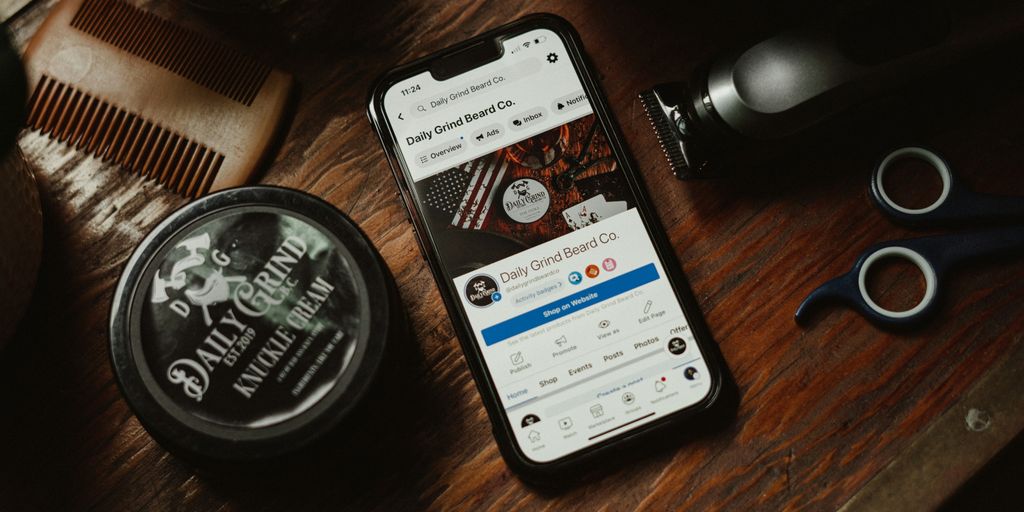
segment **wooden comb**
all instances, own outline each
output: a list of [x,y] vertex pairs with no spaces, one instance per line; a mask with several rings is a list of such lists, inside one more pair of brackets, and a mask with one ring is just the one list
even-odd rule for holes
[[25,54],[30,89],[28,126],[54,139],[119,165],[143,179],[154,180],[185,197],[197,197],[205,193],[244,184],[249,180],[270,144],[283,115],[292,82],[291,77],[213,39],[118,0],[65,0],[56,6],[30,42]]

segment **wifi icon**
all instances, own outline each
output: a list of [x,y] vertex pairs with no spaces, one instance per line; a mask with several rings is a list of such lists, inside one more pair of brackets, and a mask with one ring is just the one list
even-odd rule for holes
[[527,41],[523,43],[523,46],[528,49],[531,43],[530,41]]

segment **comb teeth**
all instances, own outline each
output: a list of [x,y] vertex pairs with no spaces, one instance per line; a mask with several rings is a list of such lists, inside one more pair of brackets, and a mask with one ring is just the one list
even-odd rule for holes
[[681,142],[676,128],[666,116],[661,102],[653,90],[649,90],[640,93],[639,98],[644,109],[647,117],[653,128],[659,143],[673,173],[678,177],[689,168],[686,158],[681,147]]
[[168,189],[190,198],[198,197],[208,191],[224,161],[223,155],[146,119],[95,97],[70,85],[43,75],[33,92],[30,102],[28,126],[52,139],[89,153],[106,162],[113,162],[142,178],[156,181]]
[[250,106],[272,69],[235,49],[118,0],[85,0],[71,21],[71,26],[77,29],[245,105]]

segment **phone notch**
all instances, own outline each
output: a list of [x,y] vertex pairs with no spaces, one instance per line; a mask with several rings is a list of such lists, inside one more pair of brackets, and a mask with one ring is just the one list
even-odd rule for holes
[[489,39],[477,41],[460,50],[435,60],[430,67],[430,72],[433,78],[438,81],[444,81],[451,78],[499,59],[504,55],[504,48],[500,39]]

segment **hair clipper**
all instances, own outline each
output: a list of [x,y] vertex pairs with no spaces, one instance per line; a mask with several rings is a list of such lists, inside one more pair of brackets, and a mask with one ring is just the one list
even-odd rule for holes
[[712,177],[733,163],[768,153],[768,158],[810,129],[862,103],[906,85],[992,45],[1024,32],[1024,8],[1013,2],[954,3],[912,1],[894,5],[873,3],[870,9],[847,14],[829,22],[790,31],[762,41],[741,52],[717,59],[700,70],[689,84],[677,82],[661,84],[639,95],[674,174],[681,179]]

